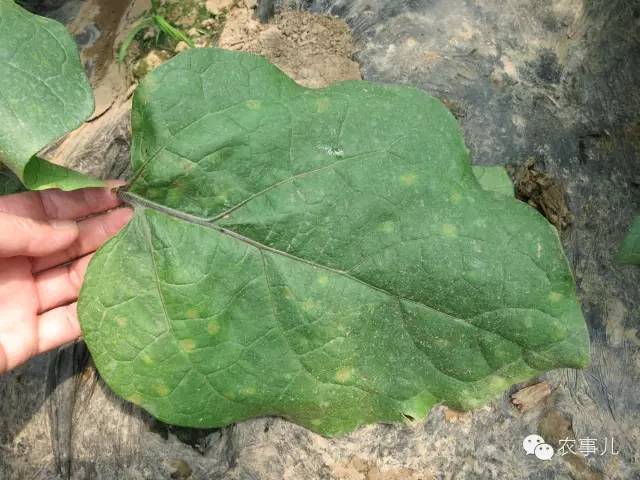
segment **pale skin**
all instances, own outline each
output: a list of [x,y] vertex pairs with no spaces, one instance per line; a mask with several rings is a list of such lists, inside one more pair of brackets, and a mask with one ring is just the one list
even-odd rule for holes
[[76,302],[86,269],[93,254],[100,246],[125,226],[132,216],[131,208],[122,207],[114,192],[114,188],[123,182],[109,182],[109,188],[96,188],[67,192],[52,190],[0,196],[0,375],[40,354],[75,340],[81,335],[76,308]]

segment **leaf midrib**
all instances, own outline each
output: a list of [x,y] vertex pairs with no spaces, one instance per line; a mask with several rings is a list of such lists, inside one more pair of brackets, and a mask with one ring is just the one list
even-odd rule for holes
[[385,289],[369,283],[342,270],[336,269],[289,253],[269,246],[231,230],[212,223],[212,220],[204,218],[165,206],[142,197],[129,191],[120,191],[119,194],[122,199],[137,208],[147,208],[174,218],[210,229],[241,242],[252,246],[260,251],[265,251],[339,275],[361,284],[373,290],[395,299],[400,302],[410,303],[445,316],[455,322],[481,331],[493,335],[498,335],[506,341],[514,344],[527,351],[527,347],[505,337],[498,332],[491,331],[469,322],[465,319],[457,317],[423,302],[407,298]]

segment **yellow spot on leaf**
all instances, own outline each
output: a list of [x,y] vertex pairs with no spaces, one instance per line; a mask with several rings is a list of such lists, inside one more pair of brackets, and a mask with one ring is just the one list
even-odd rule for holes
[[502,391],[507,389],[511,385],[504,377],[494,376],[489,379],[488,383],[490,391]]
[[257,110],[261,108],[262,108],[262,103],[260,100],[250,99],[252,100],[247,100],[246,104],[247,108],[251,109],[252,110]]
[[287,287],[283,288],[284,296],[287,300],[291,300],[294,299],[294,296],[292,291]]
[[117,317],[116,320],[117,325],[120,327],[126,327],[127,323],[128,323],[126,318],[121,317]]
[[256,394],[256,388],[253,386],[245,386],[241,391],[242,394],[247,396],[251,396]]
[[218,321],[217,320],[213,320],[208,323],[207,330],[211,335],[215,335],[219,333],[220,329],[220,325]]
[[323,286],[327,285],[329,281],[329,277],[326,275],[320,275],[317,280],[318,284]]
[[318,98],[316,101],[316,110],[318,113],[322,113],[327,111],[329,106],[329,100],[326,98]]
[[417,179],[417,175],[413,173],[409,173],[409,174],[402,175],[400,178],[401,183],[406,186],[410,186],[415,184]]
[[115,373],[119,366],[119,362],[112,360],[110,360],[103,368],[102,370],[105,375],[105,377],[108,373],[109,375]]
[[147,354],[143,354],[141,357],[142,362],[146,364],[147,365],[152,365],[153,363],[153,359]]
[[312,311],[315,307],[316,305],[313,299],[307,299],[303,302],[302,306],[303,310],[307,312],[308,312]]
[[454,225],[450,224],[443,224],[441,228],[442,234],[449,237],[456,237],[457,235],[457,229]]
[[560,301],[563,299],[563,295],[561,293],[555,292],[551,292],[548,297],[550,301],[555,303]]
[[316,419],[318,418],[311,420],[311,424],[315,426],[319,426],[322,422],[321,419]]
[[393,233],[395,229],[395,225],[393,221],[386,221],[381,224],[381,230],[385,233]]
[[347,325],[341,322],[337,322],[339,323],[335,323],[335,327],[340,334],[344,336],[345,336],[349,333]]
[[345,367],[341,368],[336,372],[335,377],[336,381],[340,383],[344,383],[350,380],[353,375],[354,371],[355,370],[351,367]]
[[458,192],[453,192],[450,197],[451,202],[455,204],[459,204],[462,199],[462,195]]
[[185,339],[180,341],[180,346],[182,350],[186,352],[190,352],[194,350],[195,348],[195,343],[194,341],[189,339]]
[[161,396],[165,396],[169,393],[169,389],[166,385],[159,383],[154,385],[154,390]]
[[134,404],[139,405],[142,403],[142,397],[140,394],[136,393],[134,393],[127,398],[128,401]]
[[191,319],[195,319],[199,317],[199,313],[197,309],[195,308],[190,308],[185,311],[187,318]]

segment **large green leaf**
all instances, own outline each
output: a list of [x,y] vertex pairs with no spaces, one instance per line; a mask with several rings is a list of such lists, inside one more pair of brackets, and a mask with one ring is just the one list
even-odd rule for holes
[[632,225],[620,248],[617,258],[617,262],[621,264],[640,264],[640,216],[638,216]]
[[93,95],[82,66],[75,43],[63,26],[57,22],[31,14],[10,0],[0,0],[0,105],[0,161],[13,171],[26,187],[33,190],[49,188],[60,188],[66,190],[103,185],[103,182],[38,158],[35,153],[80,125],[93,112]]
[[417,89],[351,81],[314,91],[299,86],[262,58],[250,54],[198,48],[181,54],[149,74],[136,92],[132,111],[134,179],[126,196],[136,205],[136,214],[128,227],[99,251],[89,267],[78,307],[85,340],[103,377],[116,392],[168,423],[209,428],[260,415],[281,415],[325,435],[341,434],[366,423],[422,417],[438,401],[460,409],[476,408],[514,383],[556,367],[584,367],[589,361],[588,338],[572,278],[555,229],[532,208],[505,195],[483,190],[474,176],[457,123],[442,104]]

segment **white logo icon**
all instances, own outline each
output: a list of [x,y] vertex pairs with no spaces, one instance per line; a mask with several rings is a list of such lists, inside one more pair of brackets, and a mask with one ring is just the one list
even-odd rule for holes
[[551,459],[554,455],[554,450],[552,446],[546,443],[542,437],[538,435],[533,434],[527,436],[523,441],[522,447],[526,451],[527,455],[535,455],[538,459],[546,461]]
[[554,455],[554,450],[552,446],[545,443],[543,443],[538,445],[535,449],[534,454],[538,459],[546,461],[551,459]]

